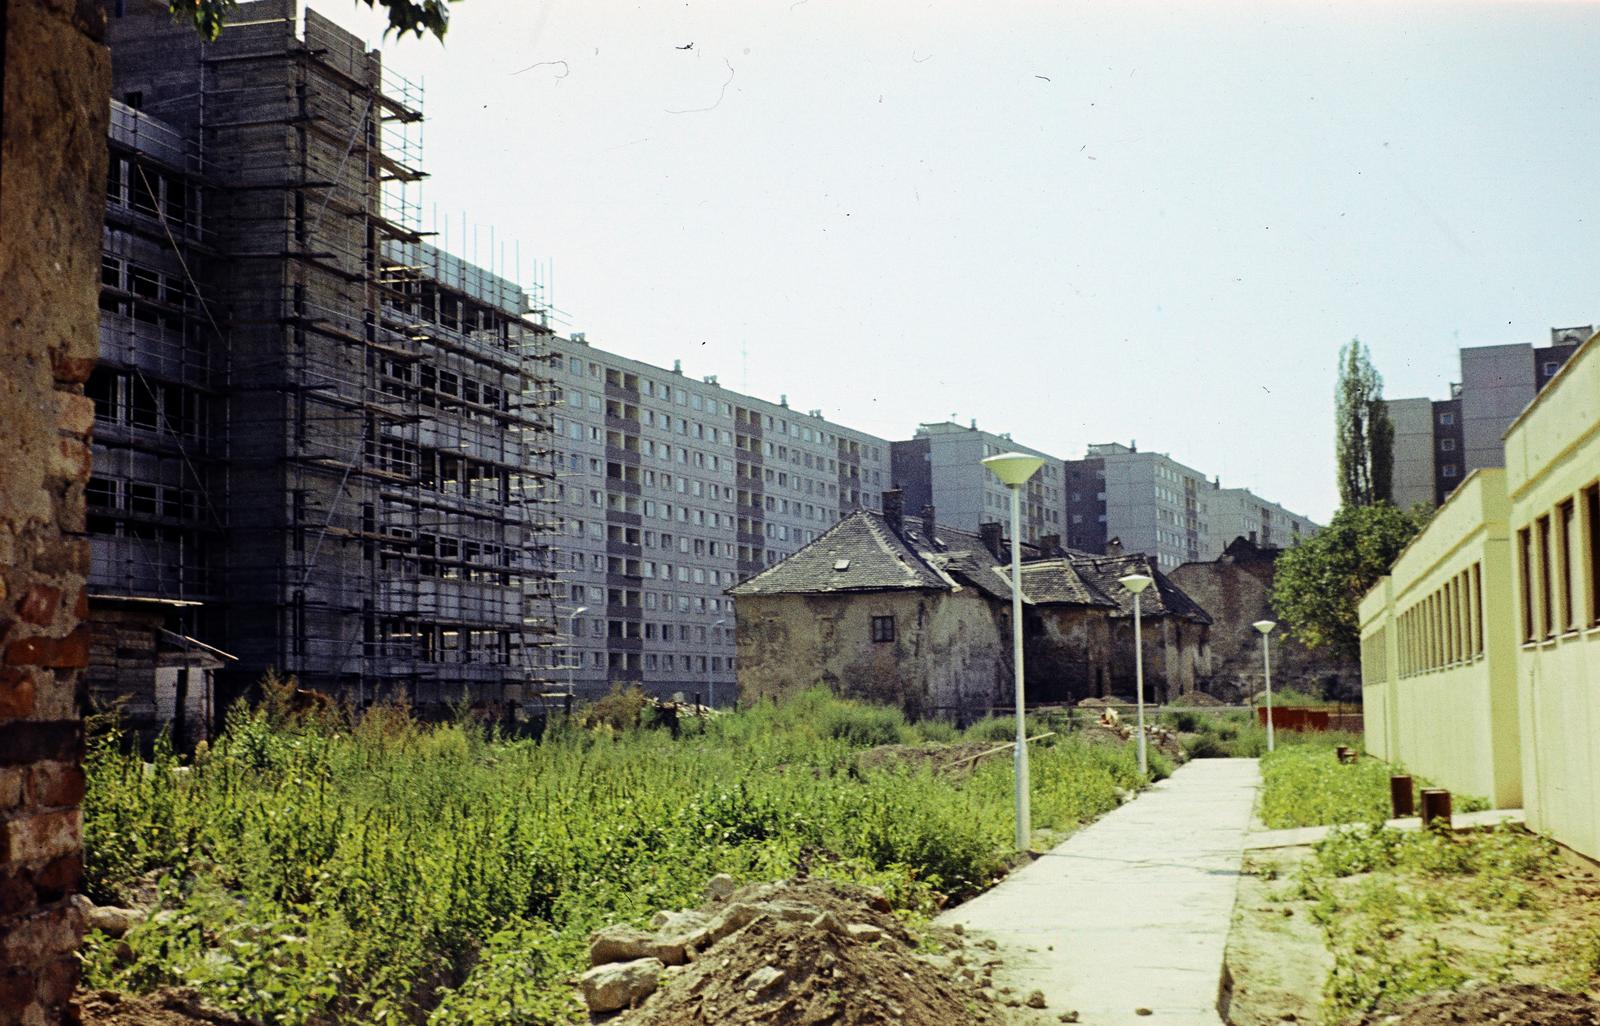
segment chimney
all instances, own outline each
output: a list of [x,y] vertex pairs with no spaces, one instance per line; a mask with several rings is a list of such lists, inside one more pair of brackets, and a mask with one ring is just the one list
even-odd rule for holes
[[881,494],[883,514],[891,530],[900,535],[903,530],[904,495],[900,488],[886,490]]
[[788,408],[788,400],[786,394],[780,394],[779,405],[784,408]]
[[935,507],[931,505],[923,505],[920,512],[922,532],[925,542],[932,546],[935,538]]
[[977,430],[976,418],[972,418],[970,421],[970,425],[969,429],[975,431]]
[[1038,547],[1042,555],[1049,556],[1057,554],[1060,550],[1060,534],[1048,534],[1040,537],[1037,542]]
[[1110,556],[1120,556],[1124,554],[1123,546],[1119,537],[1114,537],[1105,542],[1105,555]]
[[681,359],[674,359],[673,364],[672,373],[678,375],[682,375]]
[[979,524],[979,534],[984,546],[997,561],[1006,562],[1008,557],[1003,550],[1002,527],[1001,522],[985,522]]

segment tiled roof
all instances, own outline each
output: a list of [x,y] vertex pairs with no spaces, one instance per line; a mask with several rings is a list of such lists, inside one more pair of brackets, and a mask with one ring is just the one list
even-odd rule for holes
[[858,509],[789,557],[727,590],[733,597],[772,594],[826,593],[906,589],[952,590],[954,581],[929,564],[908,544],[891,531],[879,513]]
[[1073,561],[1078,570],[1095,587],[1114,601],[1120,609],[1120,615],[1132,615],[1133,596],[1117,580],[1133,572],[1153,577],[1155,587],[1146,589],[1140,599],[1142,616],[1174,615],[1209,625],[1212,621],[1207,612],[1158,570],[1144,554],[1117,556],[1086,556]]
[[1024,593],[1034,604],[1073,604],[1116,609],[1120,606],[1080,570],[1077,559],[1056,558],[1022,563],[1022,582]]

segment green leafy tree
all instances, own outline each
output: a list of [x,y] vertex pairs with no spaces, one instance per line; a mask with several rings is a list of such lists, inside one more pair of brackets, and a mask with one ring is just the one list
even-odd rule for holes
[[[448,28],[450,0],[359,0],[369,6],[386,8],[390,30],[397,35],[413,34],[419,37],[429,33],[442,40]],[[190,20],[199,34],[208,40],[216,40],[236,5],[235,0],[168,0],[169,9],[175,20]]]
[[1358,339],[1354,339],[1340,352],[1340,368],[1336,391],[1336,449],[1341,500],[1344,506],[1363,506],[1392,500],[1393,426],[1382,396],[1382,378],[1371,362],[1369,353]]
[[1334,655],[1355,659],[1359,654],[1358,605],[1363,595],[1388,571],[1396,557],[1427,521],[1419,513],[1402,511],[1385,501],[1369,505],[1348,505],[1338,511],[1329,527],[1281,554],[1276,562],[1272,604],[1294,637],[1309,648],[1330,650]]

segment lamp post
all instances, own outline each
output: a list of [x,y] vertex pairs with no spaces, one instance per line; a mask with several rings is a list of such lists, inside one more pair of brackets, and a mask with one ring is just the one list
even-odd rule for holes
[[1016,732],[1014,763],[1015,844],[1018,851],[1027,851],[1031,836],[1031,824],[1028,764],[1025,729],[1022,600],[1020,577],[1020,489],[1043,465],[1044,459],[1017,452],[986,457],[981,462],[1008,488],[1010,495],[1012,623]]
[[1136,669],[1137,742],[1138,765],[1141,776],[1148,774],[1147,745],[1144,709],[1144,688],[1142,662],[1142,634],[1141,593],[1153,582],[1153,578],[1144,574],[1134,573],[1119,578],[1119,583],[1134,596],[1134,622]]
[[574,665],[577,654],[573,644],[576,634],[576,620],[579,615],[587,611],[588,606],[579,606],[569,614],[569,662],[567,667],[568,673],[568,695],[570,696],[574,693],[573,680]]
[[[710,662],[708,657],[709,704],[711,708],[716,708],[715,695],[715,672],[710,670]],[[725,618],[717,620],[712,626],[711,629],[714,639],[717,630],[727,623]]]
[[1275,739],[1273,718],[1270,668],[1269,635],[1276,625],[1274,621],[1264,619],[1251,625],[1261,634],[1266,695],[1266,703],[1267,751],[1272,752],[1275,748]]

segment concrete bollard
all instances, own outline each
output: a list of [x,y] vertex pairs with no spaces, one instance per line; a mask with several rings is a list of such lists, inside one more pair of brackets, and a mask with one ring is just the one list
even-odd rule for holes
[[1451,795],[1449,790],[1440,788],[1424,788],[1421,792],[1421,817],[1425,828],[1445,832],[1451,831],[1453,826]]
[[1390,779],[1390,786],[1392,813],[1392,818],[1403,818],[1415,815],[1415,798],[1412,778],[1408,775],[1392,775]]

